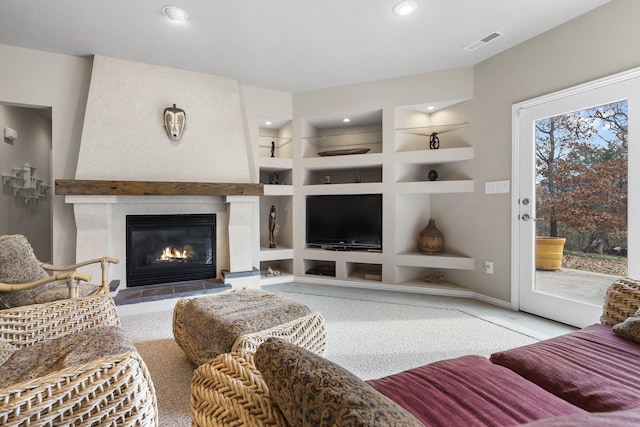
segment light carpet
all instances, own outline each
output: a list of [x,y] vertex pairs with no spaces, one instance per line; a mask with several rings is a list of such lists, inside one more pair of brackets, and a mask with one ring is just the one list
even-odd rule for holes
[[[444,304],[442,299],[415,296],[402,303],[377,301],[306,294],[275,290],[283,296],[306,304],[314,310],[321,312],[327,321],[329,345],[326,357],[346,368],[363,379],[373,379],[440,360],[470,354],[489,356],[492,352],[531,343],[545,337],[532,334],[518,322],[525,315],[495,308],[488,308],[480,304],[459,304],[463,309]],[[118,306],[123,327],[138,349],[149,368],[157,393],[161,426],[190,426],[189,407],[190,383],[193,367],[187,362],[183,353],[174,341],[172,333],[172,312],[176,299]],[[561,325],[546,334],[552,336],[569,330]],[[500,311],[506,316],[497,316]]]

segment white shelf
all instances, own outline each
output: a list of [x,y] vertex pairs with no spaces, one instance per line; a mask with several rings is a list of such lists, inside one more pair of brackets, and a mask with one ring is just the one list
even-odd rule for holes
[[303,193],[306,195],[342,194],[377,194],[382,193],[383,183],[352,183],[348,184],[332,184],[310,185],[303,185]]
[[288,144],[292,141],[291,137],[270,136],[268,135],[259,135],[259,147],[264,148],[271,148],[271,142],[274,142],[275,148],[278,149]]
[[257,162],[260,169],[266,171],[278,171],[289,170],[293,168],[293,159],[289,158],[267,157],[259,157]]
[[396,255],[396,260],[395,264],[398,266],[408,266],[415,267],[436,268],[455,269],[464,270],[473,270],[474,266],[474,262],[473,258],[459,255],[443,253],[435,255],[428,255],[416,252],[414,253],[406,253]]
[[354,263],[379,264],[382,263],[383,255],[381,252],[360,251],[336,251],[321,249],[307,248],[303,250],[302,259],[325,261],[337,261],[341,262],[344,261]]
[[294,252],[292,248],[280,247],[275,248],[271,248],[261,247],[260,250],[260,261],[271,261],[289,259],[293,259],[294,255]]
[[434,150],[427,149],[423,150],[400,151],[395,154],[395,160],[399,163],[422,164],[439,164],[446,163],[469,160],[474,158],[474,147],[458,147],[456,148],[445,148]]
[[441,125],[425,126],[417,127],[401,128],[395,129],[398,131],[405,132],[405,133],[421,135],[426,136],[430,136],[434,133],[439,134],[445,133],[466,127],[470,123],[459,123],[455,124],[449,124]]
[[351,169],[359,167],[374,166],[382,166],[384,158],[383,153],[373,153],[369,154],[358,154],[337,156],[315,157],[306,158],[302,160],[302,168],[309,170]]
[[289,273],[283,272],[278,276],[268,276],[261,271],[260,285],[271,285],[283,283],[287,283],[294,282],[295,278],[293,274]]
[[266,196],[270,195],[271,196],[289,196],[293,195],[293,185],[277,185],[265,184],[263,188],[264,194]]
[[396,183],[396,193],[432,194],[443,193],[468,193],[474,191],[474,180],[452,180],[450,181],[430,181],[408,182],[404,182]]

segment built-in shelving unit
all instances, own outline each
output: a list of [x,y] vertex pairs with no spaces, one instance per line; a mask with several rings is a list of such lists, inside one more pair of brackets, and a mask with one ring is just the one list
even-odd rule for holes
[[[259,209],[260,231],[260,251],[259,255],[261,276],[261,284],[267,284],[280,283],[293,281],[293,222],[292,218],[293,212],[292,204],[293,188],[293,142],[291,126],[291,122],[285,120],[272,127],[263,126],[259,128],[257,157],[256,161],[259,175],[259,182],[264,184],[264,195],[260,197]],[[269,217],[272,206],[275,207],[277,228],[276,229],[275,248],[269,247],[270,232],[269,227]]]
[[[394,109],[351,113],[329,117],[305,117],[296,119],[297,136],[289,139],[291,126],[284,132],[260,128],[259,166],[261,183],[265,184],[260,206],[261,237],[260,264],[263,284],[297,280],[337,286],[346,286],[469,297],[474,294],[470,289],[450,281],[447,274],[454,270],[473,270],[474,258],[465,255],[464,248],[451,248],[445,245],[444,253],[430,256],[417,251],[417,235],[429,220],[433,205],[441,194],[453,195],[473,192],[475,183],[465,172],[464,162],[474,159],[474,149],[459,131],[467,127],[469,123],[433,124],[431,115],[419,109],[399,107]],[[305,200],[307,196],[325,194],[383,194],[383,249],[379,251],[337,251],[306,247]],[[266,222],[270,205],[276,206],[280,228],[286,231],[278,240],[278,248],[269,248]],[[367,117],[347,124],[342,121],[341,116]],[[438,137],[437,149],[429,149],[434,135]],[[277,276],[264,274],[269,267],[279,271]],[[429,170],[437,170],[438,177],[434,180],[429,178]]]

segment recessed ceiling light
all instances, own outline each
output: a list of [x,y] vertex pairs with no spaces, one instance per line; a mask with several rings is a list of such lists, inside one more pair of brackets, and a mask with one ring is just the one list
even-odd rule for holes
[[188,15],[186,11],[178,7],[174,6],[166,6],[162,9],[162,13],[166,16],[172,21],[177,22],[182,22],[187,21]]
[[428,105],[427,110],[431,111],[435,109],[435,107],[433,106],[429,106]]
[[267,121],[264,123],[268,126],[269,126],[273,123],[271,121]]
[[416,12],[419,7],[419,3],[415,0],[402,0],[395,4],[393,8],[393,13],[398,16],[407,16],[412,14]]
[[351,121],[350,118],[344,118],[343,121],[345,123],[349,123]]

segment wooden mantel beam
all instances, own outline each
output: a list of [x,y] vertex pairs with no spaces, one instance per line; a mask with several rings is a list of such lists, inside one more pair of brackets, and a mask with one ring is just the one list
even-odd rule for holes
[[225,183],[190,182],[131,181],[130,181],[100,180],[55,180],[55,195],[181,195],[222,196],[240,195],[249,196],[260,196],[264,194],[263,184]]

